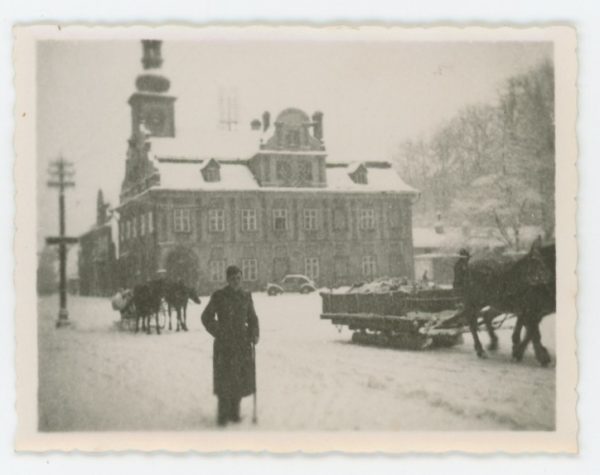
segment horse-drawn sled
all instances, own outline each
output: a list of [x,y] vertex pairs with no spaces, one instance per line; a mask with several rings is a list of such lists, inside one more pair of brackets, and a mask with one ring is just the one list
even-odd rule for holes
[[330,320],[332,324],[341,327],[345,326],[353,331],[352,342],[412,349],[423,349],[432,347],[449,346],[462,342],[462,325],[454,322],[453,318],[460,302],[451,288],[416,288],[384,286],[374,290],[367,286],[360,288],[353,288],[343,293],[333,291],[321,293],[323,309],[321,319]]
[[[520,255],[482,256],[470,260],[469,252],[460,253],[462,262],[455,269],[454,287],[461,293],[460,298],[453,289],[404,287],[388,282],[375,282],[343,293],[335,292],[321,293],[323,301],[323,311],[321,318],[340,326],[346,326],[354,332],[352,339],[357,342],[421,349],[436,346],[451,346],[461,341],[463,329],[466,324],[472,335],[476,354],[483,359],[486,355],[478,335],[480,321],[484,324],[490,338],[488,349],[493,351],[497,349],[498,341],[495,331],[510,313],[516,317],[512,337],[514,360],[521,360],[529,342],[533,344],[535,354],[542,367],[550,364],[550,356],[546,348],[542,345],[539,324],[544,315],[556,312],[556,253],[554,244],[543,245],[540,237],[533,243],[529,252]],[[462,264],[462,275],[458,280],[456,275]],[[520,335],[525,328],[525,336]]]
[[125,289],[118,292],[111,300],[113,310],[119,311],[121,315],[120,321],[116,322],[117,327],[122,330],[139,331],[141,322],[141,330],[149,334],[154,329],[158,335],[168,324],[168,329],[172,330],[172,310],[176,315],[176,331],[182,330],[187,331],[187,305],[189,300],[199,304],[200,300],[195,291],[180,281],[172,281],[164,279],[157,279],[144,284],[136,285],[133,290]]
[[129,290],[121,290],[111,299],[112,309],[120,312],[120,319],[114,322],[116,329],[123,331],[139,331],[141,322],[141,331],[147,331],[147,325],[150,332],[153,328],[158,332],[164,329],[169,318],[169,310],[168,305],[164,298],[161,298],[158,310],[156,313],[156,319],[146,318],[142,318],[137,310],[133,296],[133,291]]

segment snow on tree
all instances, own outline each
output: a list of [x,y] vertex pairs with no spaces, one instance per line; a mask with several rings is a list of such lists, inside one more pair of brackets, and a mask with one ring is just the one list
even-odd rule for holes
[[458,224],[468,223],[472,226],[496,226],[500,235],[509,247],[520,249],[520,228],[527,224],[541,224],[548,239],[554,235],[554,174],[555,170],[554,125],[554,88],[553,67],[550,62],[544,62],[529,72],[508,79],[499,93],[497,105],[472,105],[464,108],[452,119],[440,126],[430,139],[401,144],[397,158],[399,171],[407,181],[421,190],[422,195],[414,210],[418,221],[431,222],[437,212],[442,212],[448,222]]

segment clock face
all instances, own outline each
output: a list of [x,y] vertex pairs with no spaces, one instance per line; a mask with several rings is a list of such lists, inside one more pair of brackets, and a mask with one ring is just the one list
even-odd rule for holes
[[152,110],[148,112],[147,119],[147,123],[150,129],[154,131],[162,130],[165,122],[165,115],[163,111],[159,110]]

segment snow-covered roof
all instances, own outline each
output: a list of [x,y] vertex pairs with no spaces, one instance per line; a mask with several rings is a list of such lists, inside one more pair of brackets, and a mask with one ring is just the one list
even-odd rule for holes
[[457,258],[459,257],[458,253],[454,252],[445,252],[447,253],[439,252],[435,252],[437,253],[432,253],[415,255],[414,258],[416,260],[426,260],[446,258]]
[[350,174],[350,175],[358,171],[362,166],[363,170],[365,168],[363,163],[361,162],[353,162],[349,164],[346,169],[346,173]]
[[442,248],[453,247],[463,237],[460,228],[445,228],[443,233],[437,233],[433,227],[413,227],[413,246],[416,248]]
[[157,167],[160,175],[160,188],[165,189],[192,190],[254,190],[260,188],[252,173],[245,162],[240,161],[239,163],[227,162],[226,163],[220,162],[220,180],[213,182],[207,182],[200,171],[206,162],[186,162],[164,161],[158,161]]
[[[457,249],[461,247],[467,247],[473,249],[490,247],[488,248],[506,247],[506,242],[500,237],[498,229],[491,227],[477,227],[469,229],[463,229],[460,227],[450,227],[446,226],[443,233],[437,233],[433,227],[413,227],[413,246],[416,248],[427,248],[443,250]],[[522,244],[527,245],[543,232],[539,226],[522,226],[520,229],[520,239]],[[513,234],[510,229],[506,231],[513,239]]]
[[366,184],[355,183],[350,176],[351,173],[348,167],[340,166],[326,167],[327,189],[339,191],[361,191],[372,192],[376,191],[389,192],[416,193],[416,190],[404,182],[398,174],[391,168],[371,168],[367,166],[367,170],[368,180]]
[[[191,190],[255,190],[278,191],[284,190],[288,192],[299,191],[315,191],[315,188],[299,187],[261,187],[255,178],[246,161],[224,160],[219,161],[220,169],[220,181],[207,182],[201,172],[209,160],[195,159],[184,160],[175,158],[163,159],[154,160],[160,176],[160,189]],[[412,193],[416,191],[404,182],[392,168],[368,168],[369,180],[368,184],[356,184],[349,175],[347,167],[340,166],[326,168],[327,187],[319,190],[342,192],[387,192]]]
[[165,158],[188,159],[249,159],[258,152],[262,135],[260,131],[245,130],[227,131],[216,128],[208,134],[195,134],[190,131],[178,131],[178,138],[164,137],[153,137],[148,139],[150,146],[149,156],[154,159]]
[[280,155],[301,156],[326,156],[327,152],[323,150],[274,150],[264,149],[259,151],[261,155]]

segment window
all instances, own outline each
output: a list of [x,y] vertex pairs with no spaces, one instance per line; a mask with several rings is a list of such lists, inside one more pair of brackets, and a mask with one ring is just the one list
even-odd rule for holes
[[334,274],[337,279],[348,277],[349,273],[349,260],[348,256],[336,256],[334,259]]
[[345,210],[341,208],[335,208],[333,212],[333,226],[335,230],[342,230],[347,228],[347,215]]
[[258,271],[257,260],[255,259],[244,259],[242,262],[242,277],[244,281],[256,281],[258,274],[257,269]]
[[273,209],[273,230],[286,230],[288,227],[288,209]]
[[255,209],[242,209],[242,231],[257,231],[257,217]]
[[309,230],[316,230],[317,228],[317,210],[315,209],[304,209],[304,229]]
[[137,237],[137,217],[133,217],[132,222],[132,237],[135,238]]
[[210,166],[203,169],[202,174],[203,172],[204,180],[207,182],[216,182],[220,181],[220,171],[218,166]]
[[123,221],[120,221],[119,224],[119,235],[120,241],[123,241],[125,237],[125,225]]
[[358,171],[353,175],[353,179],[355,183],[360,184],[367,184],[367,175],[365,171]]
[[210,282],[222,282],[226,280],[226,274],[225,276],[226,268],[226,261],[222,259],[218,260],[214,260],[210,261],[209,265],[210,275]]
[[312,280],[316,280],[319,276],[319,262],[318,258],[314,257],[305,258],[305,275],[312,279]]
[[223,209],[209,209],[209,232],[223,232],[225,228],[224,211]]
[[147,215],[147,230],[149,234],[153,232],[153,214],[150,210]]
[[375,229],[375,211],[372,209],[361,209],[360,212],[359,221],[360,229],[365,230],[370,230]]
[[358,184],[367,184],[368,181],[367,176],[367,170],[364,165],[361,164],[355,169],[349,173],[349,175],[352,180],[353,181]]
[[291,167],[289,163],[287,161],[279,160],[276,165],[276,175],[278,180],[288,181],[291,177]]
[[363,276],[368,277],[374,277],[376,273],[376,261],[374,256],[368,256],[362,257],[362,270]]
[[146,216],[147,215],[143,214],[141,215],[140,216],[140,236],[144,236],[146,231]]
[[191,232],[190,217],[190,209],[174,209],[174,232]]
[[300,180],[304,181],[313,181],[312,163],[308,161],[304,161],[299,163]]
[[131,236],[131,222],[132,221],[128,220],[126,222],[126,237],[128,240]]

